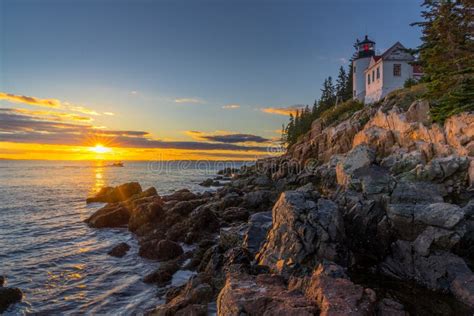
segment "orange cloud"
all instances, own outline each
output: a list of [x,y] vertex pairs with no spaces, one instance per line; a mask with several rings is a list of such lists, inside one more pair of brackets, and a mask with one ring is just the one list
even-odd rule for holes
[[54,108],[59,108],[61,107],[61,103],[59,100],[55,99],[42,99],[28,96],[18,95],[0,92],[0,100],[5,100],[10,102],[19,103],[23,103],[31,105],[38,106]]
[[265,113],[280,115],[288,116],[291,114],[295,115],[297,111],[302,109],[305,107],[302,105],[291,105],[293,106],[283,107],[272,107],[262,108],[261,111]]
[[26,104],[34,106],[47,107],[56,109],[67,110],[84,114],[97,116],[101,114],[91,109],[81,106],[71,104],[67,102],[62,102],[57,99],[43,99],[35,97],[21,95],[17,95],[8,93],[0,92],[0,100],[4,100],[9,102]]

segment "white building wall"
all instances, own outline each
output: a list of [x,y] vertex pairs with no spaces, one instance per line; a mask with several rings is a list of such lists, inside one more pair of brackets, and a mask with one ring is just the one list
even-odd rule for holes
[[[366,103],[372,103],[378,101],[382,97],[384,80],[383,79],[384,72],[383,71],[383,61],[379,62],[365,72],[366,82],[366,95],[364,101]],[[377,79],[377,70],[379,68],[380,75]],[[371,79],[370,84],[368,82],[368,73]]]
[[353,77],[353,98],[363,102],[365,98],[365,87],[366,89],[365,80],[365,76],[364,72],[367,68],[369,64],[371,57],[361,58],[353,60],[353,67],[355,67],[355,71]]
[[[381,62],[381,79],[379,83],[376,79],[375,83],[368,84],[366,78],[366,96],[364,102],[368,104],[373,103],[378,101],[384,97],[389,93],[394,90],[402,88],[406,80],[413,77],[413,67],[407,61],[395,60],[386,60]],[[401,64],[401,76],[393,76],[393,70],[394,64]]]

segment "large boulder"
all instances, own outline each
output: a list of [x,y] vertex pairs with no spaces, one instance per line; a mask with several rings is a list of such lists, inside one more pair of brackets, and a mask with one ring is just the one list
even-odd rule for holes
[[343,220],[336,204],[330,200],[322,199],[315,201],[311,199],[311,195],[307,192],[293,191],[283,192],[272,210],[273,225],[264,244],[256,257],[259,264],[269,266],[273,272],[286,274],[296,269],[311,269],[323,259],[342,262],[347,261],[347,253],[342,245],[344,238],[344,231]]
[[262,274],[263,275],[253,276],[241,273],[229,273],[227,277],[226,282],[218,297],[217,301],[218,315],[225,316],[256,315],[296,315],[303,316],[316,315],[318,309],[312,304],[300,293],[288,290],[282,278],[278,276]]
[[159,219],[163,217],[164,213],[162,206],[162,201],[152,201],[154,202],[139,205],[132,210],[131,215],[129,219],[128,226],[129,230],[133,232],[139,229],[143,225],[156,223]]
[[376,295],[374,291],[370,289],[364,289],[362,286],[352,283],[345,273],[342,267],[330,262],[324,262],[316,268],[308,282],[303,283],[303,290],[307,299],[317,305],[320,311],[320,315],[357,315],[364,316],[373,315],[375,307]]
[[146,248],[139,254],[142,256],[151,259],[155,259],[165,261],[171,260],[177,258],[183,254],[183,250],[181,246],[177,243],[170,240],[165,239],[163,240],[156,241],[147,244]]
[[96,196],[87,199],[86,202],[89,203],[96,202],[113,203],[127,200],[133,196],[142,192],[142,188],[138,182],[131,182],[120,185],[116,187],[107,187],[103,188],[98,192]]
[[155,283],[161,285],[162,285],[172,280],[173,275],[178,271],[180,267],[177,261],[170,261],[166,262],[160,263],[160,266],[156,270],[149,274],[144,277],[143,282],[148,283]]
[[6,287],[0,286],[0,313],[2,313],[11,305],[21,301],[23,296],[23,294],[21,290],[17,288]]
[[267,234],[270,229],[272,225],[272,212],[260,212],[252,215],[249,219],[247,229],[244,235],[243,240],[243,247],[250,251],[254,256],[260,249],[261,245],[265,242]]
[[87,219],[85,221],[88,225],[95,228],[118,227],[127,225],[130,218],[130,209],[120,203],[115,203],[113,204],[109,204],[100,209],[93,214]]
[[121,242],[112,248],[107,254],[111,256],[118,257],[122,257],[127,253],[130,248],[130,247],[127,243],[123,242]]
[[346,186],[350,184],[351,179],[353,175],[358,169],[370,166],[375,160],[375,153],[372,149],[365,145],[359,145],[350,151],[347,155],[344,160],[337,164],[336,169],[336,173],[337,181],[339,185]]
[[187,189],[183,189],[176,191],[174,193],[162,197],[164,201],[170,201],[174,200],[181,201],[186,201],[198,198],[198,196],[194,193],[190,191]]

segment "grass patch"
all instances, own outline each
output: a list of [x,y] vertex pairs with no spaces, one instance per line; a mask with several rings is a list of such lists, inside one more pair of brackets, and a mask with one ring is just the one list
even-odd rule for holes
[[342,103],[323,112],[320,117],[326,126],[330,125],[336,122],[339,122],[348,118],[353,114],[363,108],[364,104],[355,100],[349,100]]

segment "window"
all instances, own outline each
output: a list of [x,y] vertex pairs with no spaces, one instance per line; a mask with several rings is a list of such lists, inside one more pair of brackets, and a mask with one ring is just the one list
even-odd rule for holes
[[371,82],[370,78],[370,74],[367,75],[368,84],[372,83]]
[[356,90],[353,91],[353,96],[356,97]]
[[376,74],[377,72],[377,79],[380,79],[380,67],[377,67]]
[[356,66],[353,66],[353,73],[356,73]]
[[393,67],[393,76],[401,76],[401,64],[394,64]]

